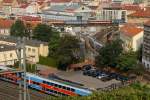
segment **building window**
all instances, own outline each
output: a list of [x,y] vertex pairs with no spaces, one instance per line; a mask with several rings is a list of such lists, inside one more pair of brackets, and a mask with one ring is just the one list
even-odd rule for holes
[[35,49],[32,49],[32,52],[35,53]]
[[31,48],[28,48],[29,53],[31,50]]
[[10,53],[10,57],[14,56],[12,55],[14,54]]
[[147,64],[147,68],[149,68],[149,64]]

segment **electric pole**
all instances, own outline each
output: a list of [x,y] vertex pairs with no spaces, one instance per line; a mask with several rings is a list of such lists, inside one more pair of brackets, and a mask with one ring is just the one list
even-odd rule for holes
[[25,38],[23,38],[23,65],[24,79],[24,99],[22,100],[27,100],[27,92],[26,79],[26,50],[25,46],[26,42]]
[[22,75],[23,80],[23,87],[24,85],[23,90],[22,92],[22,81],[21,83],[22,80],[20,80],[19,85],[19,100],[27,100],[27,92],[26,77],[26,50],[25,46],[26,42],[25,44],[26,41],[25,38],[21,38],[23,39],[19,38],[17,44],[17,54],[19,61],[19,67],[22,72],[23,70],[23,77]]

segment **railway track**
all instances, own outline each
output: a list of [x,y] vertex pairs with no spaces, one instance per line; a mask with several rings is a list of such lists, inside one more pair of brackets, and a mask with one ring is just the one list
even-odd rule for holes
[[[19,89],[18,85],[17,85],[7,82],[0,80],[0,100],[18,100],[19,96]],[[48,95],[43,93],[39,92],[38,91],[29,89],[29,91],[28,89],[29,93],[28,98],[31,98],[28,100],[46,100],[47,97],[48,99]]]

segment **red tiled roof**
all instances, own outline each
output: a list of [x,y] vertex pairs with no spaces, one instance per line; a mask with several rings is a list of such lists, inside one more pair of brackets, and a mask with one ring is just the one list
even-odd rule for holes
[[141,10],[141,7],[138,5],[122,5],[122,9],[125,10],[132,10],[136,11]]
[[138,34],[144,30],[142,28],[138,28],[136,25],[132,24],[128,24],[124,25],[124,26],[120,28],[120,31],[127,36],[132,37]]
[[121,8],[121,4],[119,3],[112,3],[110,6],[110,8]]
[[10,28],[14,22],[14,20],[1,19],[0,20],[0,28],[3,29]]
[[51,0],[52,3],[68,3],[72,1],[73,2],[80,2],[80,0]]
[[12,3],[14,1],[12,0],[3,0],[3,3]]
[[145,10],[143,9],[144,10],[139,10],[134,13],[133,13],[127,16],[134,17],[147,17],[145,18],[149,17],[150,19],[150,9],[146,8]]
[[23,4],[19,7],[22,8],[27,8],[28,6],[28,4]]
[[37,17],[29,16],[22,16],[21,19],[25,21],[41,21],[41,17]]

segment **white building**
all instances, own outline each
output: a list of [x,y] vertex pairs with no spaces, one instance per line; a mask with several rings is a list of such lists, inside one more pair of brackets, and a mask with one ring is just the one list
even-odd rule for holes
[[143,46],[143,51],[142,58],[142,62],[148,70],[149,68],[150,70],[150,21],[149,21],[145,23],[144,28],[144,37],[143,41],[144,39]]
[[13,20],[0,19],[0,35],[10,35],[10,28],[14,22]]
[[120,28],[120,39],[122,40],[124,44],[123,43],[124,47],[123,45],[125,51],[131,50],[136,51],[138,50],[143,42],[143,29],[142,28],[138,28],[137,26],[129,24],[127,24],[125,25]]
[[118,3],[125,4],[133,4],[135,0],[112,0],[112,2],[116,3],[120,2]]
[[96,19],[99,20],[111,21],[118,22],[127,22],[127,11],[125,10],[119,10],[115,9],[117,10],[113,9],[115,10],[111,9],[113,10],[107,9],[102,9],[104,10],[100,10],[96,12]]

